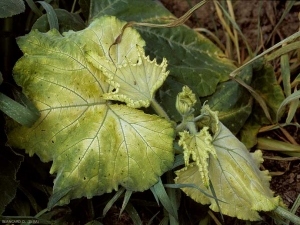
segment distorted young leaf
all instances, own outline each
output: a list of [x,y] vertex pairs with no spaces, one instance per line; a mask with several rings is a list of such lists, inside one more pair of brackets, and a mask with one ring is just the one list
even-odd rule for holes
[[[223,214],[242,219],[251,221],[260,220],[259,211],[270,211],[274,209],[278,206],[280,201],[279,197],[273,197],[273,193],[269,188],[269,182],[270,178],[267,171],[259,171],[259,165],[262,161],[262,154],[260,150],[250,154],[243,144],[221,123],[219,123],[219,132],[214,138],[212,143],[216,152],[217,158],[209,157],[208,164],[209,177],[217,197],[218,204],[213,198],[209,198],[196,189],[190,188],[181,189],[189,196],[197,202],[204,204],[210,204],[210,208],[214,211],[219,211],[218,203],[222,213]],[[194,183],[200,188],[207,191],[207,193],[212,194],[211,190],[206,188],[199,170],[199,166],[195,163],[191,163],[186,167],[176,172],[177,176],[175,182],[179,184],[185,184]]]
[[182,91],[178,93],[176,100],[176,108],[177,110],[183,117],[186,116],[191,113],[194,109],[195,108],[193,108],[197,101],[195,95],[192,91],[188,86],[184,86],[182,89]]
[[168,75],[169,72],[166,71],[167,63],[165,59],[163,61],[159,66],[154,59],[152,62],[149,58],[144,55],[144,51],[141,47],[137,47],[138,51],[138,58],[136,62],[133,62],[128,59],[127,63],[117,66],[112,61],[108,61],[106,65],[103,61],[103,57],[99,57],[94,51],[88,53],[90,57],[88,57],[93,66],[103,71],[104,75],[108,77],[107,82],[111,84],[115,91],[103,94],[103,98],[107,100],[115,100],[125,102],[128,106],[133,108],[148,107],[153,99],[154,95],[157,90],[163,83]]
[[[161,95],[158,101],[163,103],[167,112],[176,121],[180,121],[182,117],[177,111],[175,105],[177,95],[185,84],[195,92],[197,98],[211,95],[215,92],[218,85],[229,79],[229,73],[235,69],[234,64],[226,57],[222,51],[206,38],[187,26],[181,25],[181,26],[170,28],[153,28],[141,26],[135,26],[147,44],[145,47],[146,52],[152,58],[156,58],[159,63],[163,58],[167,58],[168,62],[168,69],[170,73],[165,83],[160,90]],[[146,0],[142,1],[138,0],[127,0],[117,1],[103,0],[101,1],[91,0],[91,18],[96,18],[103,15],[113,15],[123,20],[130,21],[157,23],[166,23],[175,19],[174,15],[170,12],[158,1]],[[241,117],[249,116],[244,112],[249,110],[238,102],[236,105],[230,104],[227,116],[233,115],[231,118],[235,118],[231,111],[237,111],[241,108]],[[232,99],[238,98],[231,91],[232,95],[224,100],[225,104],[230,100],[235,103]],[[195,105],[195,110],[200,109],[199,103]],[[233,119],[229,123],[241,122]],[[243,122],[246,119],[240,118]],[[175,92],[174,88],[178,89]]]
[[189,165],[190,155],[192,156],[192,159],[196,164],[198,166],[200,175],[204,185],[207,187],[209,186],[208,160],[210,156],[216,157],[216,153],[214,147],[211,142],[212,142],[212,137],[209,133],[208,131],[208,127],[204,127],[201,131],[196,134],[191,135],[189,132],[185,131],[179,133],[180,135],[179,145],[183,146],[184,151],[184,155],[185,165],[187,166]]
[[[114,17],[106,17],[95,19],[88,28],[77,32],[71,31],[61,35],[57,30],[52,30],[46,33],[41,33],[35,30],[25,36],[18,39],[18,43],[24,55],[16,64],[14,68],[14,79],[23,89],[24,94],[30,98],[36,106],[41,114],[39,120],[30,128],[11,125],[12,129],[8,136],[8,144],[12,146],[25,149],[30,155],[37,154],[44,161],[53,161],[50,173],[57,173],[54,183],[54,194],[63,190],[71,190],[63,196],[59,204],[68,203],[70,199],[87,196],[88,198],[118,189],[119,184],[131,191],[142,191],[147,189],[157,182],[159,176],[171,167],[174,159],[173,150],[173,138],[174,130],[172,124],[159,116],[146,114],[142,111],[123,105],[114,104],[104,99],[103,95],[113,89],[110,84],[106,82],[107,78],[103,71],[89,63],[87,59],[88,53],[92,50],[97,53],[97,57],[102,57],[103,67],[109,64],[109,60],[113,59],[114,65],[124,67],[129,66],[129,61],[136,62],[139,58],[139,52],[144,43],[137,32],[131,28],[126,29],[121,42],[116,46],[112,46],[125,24]],[[154,73],[160,70],[160,66],[145,60],[145,66],[159,67],[150,69]],[[157,74],[152,74],[157,79],[161,79]],[[144,71],[136,71],[138,76]]]

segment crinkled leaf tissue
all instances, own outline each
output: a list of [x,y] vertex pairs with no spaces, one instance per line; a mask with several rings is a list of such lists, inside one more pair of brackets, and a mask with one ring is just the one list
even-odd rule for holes
[[[216,195],[217,200],[208,197],[198,190],[194,188],[182,188],[183,191],[194,200],[202,204],[210,204],[210,208],[216,212],[220,211],[224,214],[241,219],[254,221],[261,219],[259,215],[258,211],[272,211],[281,203],[280,197],[273,197],[273,193],[269,187],[270,176],[268,175],[268,171],[259,171],[259,165],[263,162],[261,150],[259,150],[253,153],[249,153],[245,146],[218,120],[217,113],[210,110],[209,105],[204,105],[201,111],[204,119],[198,124],[201,129],[198,133],[192,134],[187,131],[180,132],[180,137],[179,144],[183,147],[184,151],[185,167],[175,172],[177,176],[174,183],[187,184],[194,184],[211,195],[213,195],[209,185],[210,181]],[[191,162],[189,162],[190,155],[192,155]]]
[[[162,85],[168,74],[166,70],[167,64],[165,58],[160,65],[145,56],[143,48],[145,43],[137,31],[132,28],[126,28],[123,34],[121,42],[116,45],[112,45],[120,34],[125,23],[111,16],[106,16],[94,20],[86,29],[77,32],[71,31],[61,34],[54,29],[46,33],[41,33],[36,30],[23,37],[18,38],[17,43],[25,55],[16,64],[13,71],[15,80],[25,94],[35,105],[41,113],[39,120],[31,127],[22,127],[16,124],[9,124],[11,130],[8,136],[8,144],[12,146],[25,149],[30,155],[37,154],[43,162],[53,161],[50,173],[57,173],[54,183],[54,193],[75,186],[59,203],[66,204],[72,199],[84,196],[88,198],[118,189],[119,184],[130,191],[142,191],[148,189],[157,182],[159,177],[172,166],[174,159],[173,145],[174,133],[174,127],[170,122],[158,116],[147,114],[137,108],[149,106],[156,90]],[[111,101],[116,100],[127,104],[117,104]]]
[[[119,37],[125,24],[111,15],[95,19],[86,29],[77,32],[71,31],[61,34],[54,29],[44,34],[33,30],[27,35],[16,40],[24,54],[15,65],[13,72],[16,83],[21,86],[25,95],[35,104],[41,115],[32,127],[21,126],[14,122],[8,120],[8,144],[13,147],[24,148],[29,155],[37,154],[43,162],[53,161],[50,173],[57,174],[54,183],[54,194],[66,190],[72,190],[60,200],[59,204],[66,204],[72,199],[84,196],[89,198],[118,189],[120,185],[131,191],[144,191],[156,183],[161,175],[172,167],[174,159],[173,143],[175,130],[171,122],[158,116],[147,114],[137,108],[149,107],[157,90],[163,83],[168,75],[166,59],[159,64],[145,55],[144,49],[145,43],[137,31],[132,28],[126,28],[119,43],[115,44],[115,40]],[[179,133],[179,143],[184,150],[185,167],[177,171],[175,182],[182,184],[195,184],[212,196],[211,185],[219,202],[205,195],[195,188],[182,188],[184,192],[198,203],[210,204],[210,208],[216,212],[220,210],[224,214],[246,220],[260,220],[259,211],[271,211],[279,205],[280,197],[274,198],[269,186],[268,171],[259,171],[259,165],[262,161],[261,152],[249,153],[245,146],[218,120],[217,113],[211,111],[206,104],[201,110],[202,119],[195,124],[193,107],[196,102],[196,97],[188,87],[184,87],[176,102],[176,107],[183,118],[183,122],[194,126],[192,132],[190,128]]]

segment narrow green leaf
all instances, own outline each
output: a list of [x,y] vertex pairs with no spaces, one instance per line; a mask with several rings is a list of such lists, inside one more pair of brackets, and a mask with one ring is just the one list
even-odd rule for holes
[[154,216],[153,215],[149,221],[148,221],[147,225],[152,225],[153,221],[160,212],[159,210]]
[[133,192],[128,190],[126,190],[123,201],[122,205],[119,215],[120,217],[123,211],[126,207],[128,203]]
[[29,127],[34,124],[39,117],[40,115],[26,107],[18,103],[5,95],[1,93],[0,94],[0,110],[2,111],[7,115],[22,125]]
[[300,194],[298,194],[297,198],[294,202],[292,207],[290,211],[291,211],[291,213],[295,214],[297,210],[300,206]]
[[56,192],[52,195],[50,197],[47,205],[47,209],[50,211],[53,207],[57,205],[62,198],[66,196],[70,192],[76,188],[76,186],[69,186],[69,187],[62,189]]
[[142,221],[138,213],[131,203],[128,202],[128,203],[125,208],[126,211],[132,220],[134,224],[135,225],[143,225]]
[[[70,30],[76,31],[83,30],[86,26],[84,22],[79,15],[75,13],[71,13],[63,9],[54,9],[55,13],[56,13],[59,25],[59,32],[61,33],[66,32]],[[32,27],[32,30],[37,29],[41,32],[46,32],[50,30],[49,22],[48,21],[46,13],[39,18],[37,20]]]
[[283,55],[282,54],[280,63],[281,65],[281,73],[283,84],[283,85],[285,96],[287,96],[291,95],[291,91],[290,76],[290,72],[289,57],[286,53],[285,55]]
[[40,17],[40,16],[44,15],[43,14],[37,6],[33,0],[24,0],[26,1],[28,5],[35,14]]
[[106,214],[113,205],[115,203],[125,190],[125,188],[121,187],[115,194],[111,199],[106,205],[103,210],[103,216],[107,215]]
[[39,3],[43,6],[47,13],[48,22],[49,22],[50,29],[54,29],[59,30],[59,26],[57,16],[55,12],[55,11],[51,5],[46,2],[42,1],[38,1],[38,3]]
[[[199,188],[200,187],[192,183],[188,184],[181,184],[177,183],[175,184],[164,184],[164,187],[169,188],[181,189],[182,188],[194,188],[198,190],[204,195],[210,198],[212,198],[216,200],[214,196],[208,193],[203,189]],[[221,201],[220,199],[219,201]]]
[[292,101],[291,102],[289,107],[288,114],[286,120],[286,122],[287,124],[291,122],[292,121],[299,106],[299,102],[300,102],[299,98],[296,99]]
[[5,18],[13,16],[21,13],[25,11],[25,5],[23,1],[24,0],[1,0],[0,3],[0,18]]
[[159,199],[153,187],[154,186],[150,187],[150,189],[156,201],[157,205],[160,205]]
[[170,217],[166,216],[160,221],[159,225],[169,225],[169,218]]
[[153,189],[159,200],[167,211],[168,211],[168,213],[178,220],[178,217],[177,210],[174,209],[172,205],[171,201],[162,183],[161,179],[159,179],[159,180],[153,187]]
[[285,106],[295,100],[299,99],[300,97],[300,90],[299,90],[297,91],[296,91],[292,94],[283,100],[280,105],[277,111],[276,118],[276,122],[278,122],[280,118],[279,117],[281,113]]
[[32,101],[26,96],[25,95],[25,94],[21,92],[16,89],[13,89],[12,91],[14,98],[17,102],[21,104],[27,108],[32,112],[38,116],[40,116],[40,112],[39,111]]
[[[181,193],[180,189],[168,189],[166,190],[171,202],[173,209],[176,209],[174,210],[178,211],[180,205]],[[168,171],[166,172],[167,182],[170,183],[174,183],[173,172],[174,171]],[[179,225],[179,221],[171,215],[169,215],[170,219],[170,225]]]
[[265,57],[266,61],[270,61],[293,50],[299,49],[300,47],[300,41],[297,41],[293,42],[289,44],[283,46],[277,50],[270,54],[266,56]]
[[297,216],[293,214],[286,209],[282,207],[278,206],[280,207],[277,207],[274,211],[274,212],[279,214],[281,216],[287,219],[293,223],[296,224],[300,224],[300,217]]

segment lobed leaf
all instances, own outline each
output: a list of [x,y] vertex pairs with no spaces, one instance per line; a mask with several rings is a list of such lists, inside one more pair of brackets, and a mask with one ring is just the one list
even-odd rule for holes
[[[272,191],[269,188],[269,182],[270,178],[267,171],[259,171],[259,165],[262,161],[262,155],[260,150],[250,154],[243,144],[221,123],[219,123],[219,132],[215,137],[212,143],[215,148],[217,158],[210,157],[208,170],[209,176],[218,200],[218,203],[213,199],[206,196],[195,188],[183,188],[182,190],[189,196],[197,202],[204,204],[210,204],[210,208],[214,211],[219,212],[218,204],[222,213],[223,214],[242,219],[251,221],[260,220],[259,211],[269,211],[273,210],[279,205],[280,201],[279,196],[274,199]],[[195,184],[200,188],[212,195],[212,191],[206,188],[202,177],[199,171],[199,167],[195,162],[176,172],[177,176],[175,182],[179,184],[187,184],[191,183]]]
[[[44,161],[53,161],[50,173],[57,174],[54,184],[54,193],[67,193],[60,196],[59,204],[68,203],[70,199],[77,198],[84,196],[91,197],[115,190],[121,185],[130,191],[142,191],[151,187],[165,171],[172,167],[174,158],[173,151],[173,140],[174,130],[172,124],[159,116],[146,114],[142,111],[123,105],[114,104],[102,97],[113,89],[107,81],[103,71],[93,66],[87,59],[89,52],[94,51],[98,57],[102,57],[103,66],[108,65],[112,59],[114,64],[126,68],[127,60],[134,61],[139,59],[137,44],[141,48],[145,43],[133,28],[126,29],[121,43],[116,46],[112,46],[125,23],[118,20],[114,17],[103,17],[95,20],[87,29],[77,32],[70,31],[61,35],[58,31],[54,30],[44,33],[33,31],[24,37],[18,38],[18,43],[25,55],[14,66],[14,77],[18,85],[22,87],[24,92],[33,102],[38,109],[41,115],[39,119],[31,128],[21,127],[14,124],[8,136],[8,144],[15,147],[24,148],[30,155],[37,154]],[[144,66],[152,65],[148,67],[156,79],[160,80],[160,65],[146,61]],[[138,69],[136,75],[143,74]]]

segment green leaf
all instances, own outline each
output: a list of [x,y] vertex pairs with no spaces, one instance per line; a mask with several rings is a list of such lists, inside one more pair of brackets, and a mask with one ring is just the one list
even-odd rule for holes
[[[273,120],[275,121],[276,117],[276,113],[284,99],[284,95],[281,87],[277,82],[274,71],[271,65],[267,63],[262,63],[261,67],[256,70],[254,70],[253,75],[253,80],[251,84],[253,88],[262,98],[265,102],[267,106]],[[241,131],[241,138],[242,142],[246,144],[247,148],[253,147],[257,142],[257,138],[258,130],[264,125],[270,124],[270,122],[265,115],[265,114],[261,107],[258,103],[254,102],[251,115],[250,115],[245,124],[245,127]],[[278,120],[281,117],[282,113],[279,113],[277,116]]]
[[[14,77],[18,85],[22,87],[25,95],[32,100],[41,113],[41,117],[31,128],[17,127],[8,134],[8,144],[15,147],[24,148],[30,155],[37,154],[44,161],[53,161],[50,173],[57,173],[54,183],[54,194],[75,185],[77,187],[60,200],[59,204],[68,203],[70,199],[86,196],[88,198],[118,189],[119,184],[130,191],[143,191],[149,188],[158,181],[159,176],[172,167],[174,159],[173,144],[174,128],[170,122],[158,116],[146,114],[143,111],[131,108],[125,105],[118,105],[104,99],[103,95],[114,89],[105,80],[107,79],[103,72],[88,62],[86,54],[92,50],[103,57],[103,65],[110,65],[109,60],[113,60],[116,65],[128,65],[128,60],[134,62],[139,59],[137,45],[142,46],[144,42],[133,28],[126,29],[122,41],[116,46],[112,46],[125,23],[119,21],[114,17],[104,17],[97,19],[86,29],[78,32],[69,31],[62,36],[57,30],[52,30],[45,34],[34,31],[24,37],[18,38],[18,43],[25,55],[14,66]],[[161,68],[156,64],[152,62],[151,66]]]
[[24,106],[10,98],[5,95],[1,93],[0,94],[0,110],[2,111],[11,118],[23,125],[26,126],[30,127],[32,125],[36,122],[40,115],[39,112],[37,112],[26,105]]
[[57,17],[56,13],[53,8],[49,3],[42,1],[38,1],[38,3],[40,3],[46,11],[50,29],[54,29],[59,30],[59,26]]
[[[215,191],[222,214],[241,219],[254,221],[261,219],[257,211],[269,211],[273,210],[279,205],[280,197],[274,198],[272,192],[269,188],[269,182],[270,178],[267,171],[259,171],[259,164],[263,161],[261,150],[250,154],[243,144],[221,123],[219,123],[219,132],[214,138],[213,143],[218,158],[210,157],[208,170],[210,179]],[[199,171],[199,166],[195,163],[191,163],[186,167],[176,172],[177,176],[176,183],[180,184],[193,183],[205,190],[205,187]],[[194,200],[202,204],[210,204],[210,208],[214,211],[218,212],[219,208],[215,200],[207,197],[196,189],[183,188],[183,191]],[[212,190],[206,189],[208,193],[212,195]]]
[[178,220],[178,214],[176,209],[174,209],[173,205],[162,183],[161,179],[159,179],[159,181],[152,187],[151,188],[152,193],[153,191],[154,196],[156,196],[167,211],[167,212],[177,220]]
[[280,117],[280,113],[281,115],[284,108],[287,104],[291,103],[295,100],[298,100],[300,97],[300,90],[299,90],[297,91],[296,91],[283,100],[278,108],[276,115],[276,119],[277,123]]
[[[215,93],[207,98],[201,98],[202,102],[206,101],[212,110],[220,112],[218,114],[219,119],[233,134],[237,134],[243,126],[251,113],[252,109],[253,101],[249,92],[243,87],[234,80],[229,80],[218,85]],[[249,66],[242,70],[240,77],[245,83],[249,84],[252,79],[252,66]]]
[[24,0],[1,0],[0,5],[0,18],[5,18],[13,16],[21,13],[25,11],[25,5],[23,1]]
[[106,205],[103,210],[103,216],[107,215],[106,214],[110,209],[113,205],[119,198],[123,193],[126,190],[122,187],[121,187],[110,200]]
[[1,151],[0,154],[0,192],[2,193],[6,193],[0,196],[0,216],[4,212],[6,207],[15,197],[16,193],[19,183],[16,179],[16,175],[23,160],[23,156],[20,155],[10,150],[5,150],[7,151]]
[[[84,22],[79,15],[80,14],[71,13],[63,9],[56,9],[54,10],[56,14],[58,19],[59,29],[60,33],[66,32],[70,30],[76,31],[83,30],[86,26]],[[48,19],[46,14],[42,15],[44,16],[39,17],[32,27],[32,30],[37,29],[41,32],[46,32],[50,30]]]
[[130,198],[132,194],[132,191],[128,191],[128,189],[125,193],[121,209],[119,215],[121,216],[122,213],[125,208],[129,202]]
[[[170,72],[165,84],[160,91],[161,98],[160,100],[174,120],[180,121],[181,117],[175,107],[176,97],[184,85],[188,85],[196,95],[197,98],[207,96],[214,93],[218,84],[229,79],[229,73],[236,68],[231,61],[210,41],[195,31],[185,26],[180,26],[172,28],[154,28],[139,26],[135,26],[148,45],[144,48],[151,58],[157,58],[158,63],[165,57],[168,61],[168,69]],[[107,0],[99,1],[91,0],[91,17],[94,18],[105,14],[114,15],[121,19],[128,21],[148,22],[157,23],[166,23],[175,18],[172,14],[157,1],[146,0],[142,1],[138,0]],[[200,109],[199,105],[194,110]]]
[[137,211],[129,201],[128,204],[127,204],[125,209],[128,214],[132,220],[133,221],[134,225],[141,225],[143,224],[141,219]]

